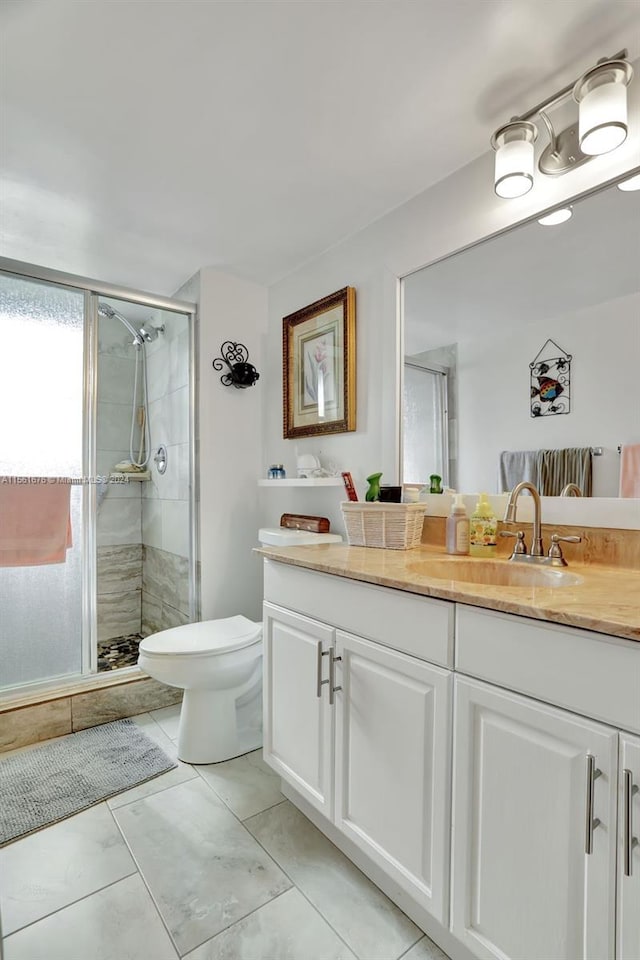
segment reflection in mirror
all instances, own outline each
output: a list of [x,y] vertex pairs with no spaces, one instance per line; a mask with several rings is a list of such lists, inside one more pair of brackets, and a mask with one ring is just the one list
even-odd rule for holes
[[[405,359],[403,399],[403,482],[427,482],[430,473],[441,473],[449,486],[465,491],[503,492],[522,479],[533,480],[545,495],[559,495],[569,482],[577,485],[584,496],[617,497],[621,488],[619,445],[640,444],[640,192],[623,192],[613,186],[574,203],[570,220],[549,227],[532,221],[406,277],[403,281]],[[416,368],[436,369],[447,382],[440,392],[416,387]],[[550,359],[570,355],[570,369],[547,362],[532,365],[549,338],[559,346]]]
[[[404,483],[424,483],[434,474],[439,476],[446,486],[449,482],[448,433],[448,418],[449,366],[443,367],[435,362],[434,356],[442,354],[446,351],[427,351],[411,358],[404,366],[403,401],[403,434],[405,441]],[[448,359],[439,355],[439,359]]]

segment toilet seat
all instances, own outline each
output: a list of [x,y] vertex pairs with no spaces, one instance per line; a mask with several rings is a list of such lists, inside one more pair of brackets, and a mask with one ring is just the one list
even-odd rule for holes
[[254,622],[243,616],[239,615],[223,619],[203,621],[180,626],[156,633],[142,640],[139,646],[139,653],[149,657],[182,656],[191,657],[207,655],[215,656],[248,647],[260,641],[262,636],[262,624]]

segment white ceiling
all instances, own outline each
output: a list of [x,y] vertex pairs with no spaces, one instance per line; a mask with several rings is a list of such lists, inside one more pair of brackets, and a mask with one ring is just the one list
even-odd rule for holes
[[273,282],[486,151],[492,129],[573,78],[596,60],[625,46],[637,57],[639,33],[637,0],[186,0],[5,0],[0,4],[2,50],[0,255],[169,294],[201,266],[214,265],[264,283]]

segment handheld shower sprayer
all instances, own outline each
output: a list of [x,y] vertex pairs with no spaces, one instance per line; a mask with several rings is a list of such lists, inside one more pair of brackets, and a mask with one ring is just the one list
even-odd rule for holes
[[100,301],[98,304],[98,314],[109,319],[114,318],[120,321],[126,328],[133,337],[133,346],[140,347],[146,343],[150,343],[156,340],[159,334],[164,334],[165,330],[164,324],[160,326],[156,327],[149,323],[143,324],[137,331],[127,319],[110,305]]
[[98,314],[109,319],[114,318],[120,321],[126,328],[133,337],[133,345],[139,347],[143,345],[144,341],[140,334],[125,317],[108,304],[103,302],[98,302]]
[[[133,338],[132,345],[136,348],[133,389],[130,440],[130,461],[133,466],[143,469],[148,465],[151,448],[147,369],[147,361],[145,345],[154,341],[165,331],[164,325],[155,328],[149,321],[136,330],[130,322],[109,304],[99,301],[97,309],[100,316],[110,319],[114,318],[123,324]],[[136,459],[134,451],[134,437],[137,420],[140,437],[140,448]],[[141,383],[139,392],[139,366],[141,370]],[[143,404],[138,404],[140,398]]]

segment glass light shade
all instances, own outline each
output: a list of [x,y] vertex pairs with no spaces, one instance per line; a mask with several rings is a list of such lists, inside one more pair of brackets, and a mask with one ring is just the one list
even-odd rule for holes
[[572,215],[572,207],[566,207],[554,211],[549,214],[538,219],[538,223],[545,226],[552,225],[558,225],[570,219]]
[[491,139],[495,152],[495,193],[502,198],[515,198],[525,194],[533,187],[534,157],[534,143],[537,133],[536,125],[526,122],[514,122],[498,130]]
[[579,104],[579,144],[583,153],[590,156],[605,154],[615,149],[625,141],[628,132],[627,119],[627,87],[632,75],[632,69],[626,61],[611,61],[593,68],[578,81],[574,89],[574,97]]
[[640,173],[617,184],[618,189],[625,192],[640,190]]

